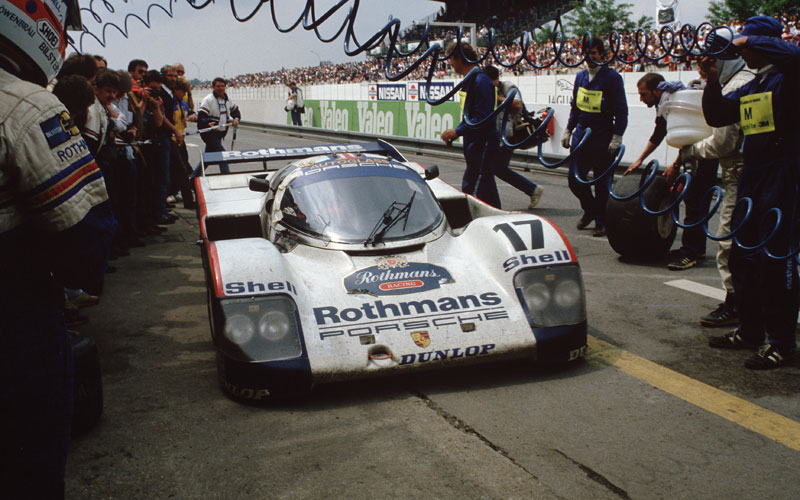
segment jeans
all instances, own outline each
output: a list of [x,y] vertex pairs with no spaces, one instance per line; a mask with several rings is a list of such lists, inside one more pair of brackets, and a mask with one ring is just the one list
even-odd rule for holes
[[522,175],[510,169],[509,164],[513,151],[501,146],[498,158],[498,162],[495,167],[495,176],[499,179],[504,181],[529,196],[532,196],[538,186],[533,182]]

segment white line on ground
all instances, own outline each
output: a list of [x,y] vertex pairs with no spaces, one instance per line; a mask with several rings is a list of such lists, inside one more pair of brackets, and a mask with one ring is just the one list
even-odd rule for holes
[[667,281],[664,284],[671,286],[708,297],[723,301],[725,300],[726,292],[724,289],[714,287],[683,279]]

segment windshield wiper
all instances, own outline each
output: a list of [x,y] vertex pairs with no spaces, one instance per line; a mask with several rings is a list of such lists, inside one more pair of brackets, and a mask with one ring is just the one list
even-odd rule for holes
[[365,241],[365,246],[370,244],[375,245],[381,241],[385,234],[401,220],[404,220],[403,227],[404,231],[406,227],[411,206],[414,200],[416,194],[416,190],[406,204],[399,203],[395,199],[384,212],[379,220]]

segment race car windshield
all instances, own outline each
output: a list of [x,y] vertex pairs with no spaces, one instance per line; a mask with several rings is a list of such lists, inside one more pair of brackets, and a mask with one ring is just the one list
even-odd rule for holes
[[324,175],[304,175],[292,181],[281,201],[284,223],[302,232],[322,237],[334,242],[361,243],[374,238],[376,221],[381,220],[390,204],[396,201],[400,204],[406,204],[413,199],[401,223],[394,224],[382,233],[380,241],[402,240],[422,236],[437,226],[443,216],[440,208],[428,187],[419,175],[404,166],[376,167],[359,166],[324,172]]

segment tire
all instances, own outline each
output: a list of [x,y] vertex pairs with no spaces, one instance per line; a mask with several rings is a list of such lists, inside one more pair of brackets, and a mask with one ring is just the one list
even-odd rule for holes
[[[644,211],[638,196],[628,201],[619,201],[609,197],[606,209],[606,225],[608,241],[613,249],[625,259],[636,260],[652,260],[661,259],[667,254],[675,239],[677,228],[670,213],[654,216]],[[645,191],[643,196],[646,206],[652,210],[660,210],[667,206],[670,200],[665,178],[658,174]],[[614,183],[614,193],[620,196],[628,195],[638,190],[642,177],[636,175],[617,178]]]
[[103,398],[102,381],[98,349],[96,343],[90,338],[81,336],[77,332],[69,331],[72,342],[74,363],[74,380],[72,432],[73,436],[84,434],[97,424],[103,411]]

